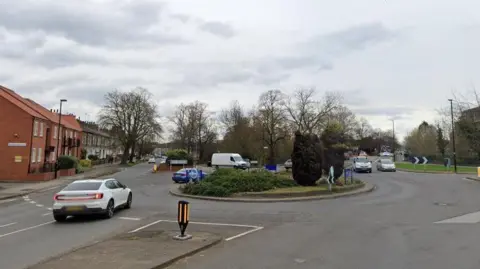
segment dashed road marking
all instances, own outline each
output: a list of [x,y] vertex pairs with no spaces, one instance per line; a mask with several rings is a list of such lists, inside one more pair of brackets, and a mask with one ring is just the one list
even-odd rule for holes
[[30,201],[31,204],[35,204],[37,202],[33,201]]
[[480,211],[476,212],[475,212],[459,216],[443,220],[435,222],[435,224],[466,224],[479,223],[480,221]]
[[12,223],[11,223],[0,225],[0,228],[11,226],[16,224],[18,223],[14,222]]
[[37,207],[45,207],[41,204],[36,204]]
[[53,213],[49,212],[41,215],[44,216],[51,215]]
[[51,211],[54,209],[50,208],[46,208]]
[[140,218],[128,217],[119,217],[119,219],[128,220],[132,220],[137,221],[142,220]]

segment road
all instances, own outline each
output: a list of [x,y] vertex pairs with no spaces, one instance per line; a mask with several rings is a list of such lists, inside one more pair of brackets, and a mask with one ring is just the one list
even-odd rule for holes
[[[434,223],[480,210],[480,183],[464,180],[461,176],[416,174],[402,172],[385,173],[375,171],[371,174],[355,174],[360,178],[376,184],[379,189],[369,194],[341,199],[287,203],[221,203],[210,201],[191,200],[191,221],[241,224],[265,227],[256,232],[213,248],[172,266],[171,269],[193,268],[200,269],[274,268],[278,269],[303,268],[367,269],[376,268],[473,268],[480,268],[480,260],[476,254],[480,252],[480,236],[476,232],[480,218],[480,213],[452,220],[460,223]],[[136,165],[114,176],[134,190],[133,209],[121,211],[111,220],[77,220],[62,224],[54,223],[48,208],[56,189],[31,195],[27,198],[0,205],[0,268],[19,269],[53,256],[112,235],[134,229],[159,219],[176,219],[176,198],[167,194],[171,183],[168,175],[151,174],[149,165]]]

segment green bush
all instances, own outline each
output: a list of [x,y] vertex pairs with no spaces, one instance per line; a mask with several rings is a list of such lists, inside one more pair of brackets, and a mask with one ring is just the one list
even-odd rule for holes
[[92,166],[92,162],[91,160],[83,159],[81,161],[80,159],[79,165],[82,167],[86,168],[90,168]]
[[65,155],[61,155],[63,156],[59,156],[58,159],[59,169],[66,169],[77,168],[78,164],[78,160],[76,157]]
[[218,169],[203,180],[197,183],[188,184],[181,188],[184,193],[194,195],[210,196],[225,197],[230,196],[235,193],[252,192],[259,192],[277,188],[299,186],[296,182],[286,177],[277,175],[267,171],[254,171],[250,172],[241,170],[231,169]]
[[97,155],[90,154],[89,156],[88,154],[88,159],[93,161],[97,161],[99,159]]
[[173,149],[175,150],[170,150],[165,153],[169,160],[187,160],[190,165],[193,163],[193,159],[191,155],[189,155],[187,151],[182,149]]

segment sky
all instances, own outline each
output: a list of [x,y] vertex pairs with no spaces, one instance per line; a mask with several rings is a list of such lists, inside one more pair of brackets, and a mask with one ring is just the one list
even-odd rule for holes
[[390,129],[394,118],[397,136],[401,137],[424,120],[433,121],[438,116],[437,109],[448,104],[452,91],[464,91],[479,85],[480,41],[480,1],[472,0],[266,0],[174,0],[170,1],[140,0],[0,0],[0,83],[50,108],[58,108],[59,99],[66,98],[65,110],[87,120],[93,120],[101,107],[105,93],[117,89],[124,91],[140,86],[152,92],[163,116],[168,116],[178,104],[197,100],[208,103],[210,111],[220,111],[236,99],[246,108],[253,107],[261,93],[271,89],[279,89],[288,94],[300,88],[316,88],[319,99],[325,91],[337,91],[343,94],[344,103],[358,115],[367,118],[374,128]]

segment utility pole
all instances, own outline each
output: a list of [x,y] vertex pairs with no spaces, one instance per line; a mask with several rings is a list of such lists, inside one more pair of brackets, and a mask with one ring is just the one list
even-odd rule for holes
[[393,159],[394,163],[396,159],[395,152],[395,121],[396,120],[392,119],[392,147]]
[[449,103],[450,101],[451,115],[452,135],[452,142],[453,158],[454,168],[454,172],[457,173],[457,166],[456,153],[455,136],[455,129],[453,113],[453,99],[448,99]]

